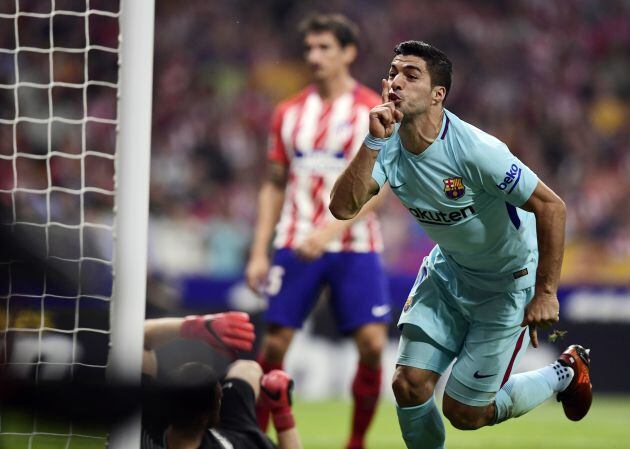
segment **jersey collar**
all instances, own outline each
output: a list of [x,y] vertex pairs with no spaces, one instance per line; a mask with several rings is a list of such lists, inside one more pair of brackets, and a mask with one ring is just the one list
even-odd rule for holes
[[402,149],[402,153],[408,158],[412,160],[419,160],[423,158],[428,152],[435,151],[435,147],[440,147],[444,142],[449,130],[450,120],[447,115],[448,113],[446,109],[443,109],[443,113],[442,124],[438,136],[424,151],[419,154],[415,154],[409,151],[403,146],[402,142],[398,133],[396,135],[399,141],[400,148]]

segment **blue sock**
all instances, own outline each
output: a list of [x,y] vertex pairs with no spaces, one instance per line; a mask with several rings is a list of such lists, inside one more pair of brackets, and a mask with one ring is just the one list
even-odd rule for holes
[[563,391],[570,383],[573,377],[573,370],[556,362],[538,370],[512,375],[506,383],[497,393],[495,400],[495,424],[511,418],[519,417],[533,409],[558,392]]
[[404,441],[408,449],[444,449],[445,429],[441,415],[432,396],[428,401],[420,405],[411,407],[402,407],[396,406],[399,423]]

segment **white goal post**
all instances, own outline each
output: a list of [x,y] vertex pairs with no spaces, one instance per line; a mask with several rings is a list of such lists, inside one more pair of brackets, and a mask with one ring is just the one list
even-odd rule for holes
[[[149,195],[153,64],[154,0],[122,0],[120,22],[121,35],[119,105],[118,110],[119,124],[116,167],[116,210],[113,301],[110,318],[111,324],[110,378],[116,381],[140,383],[143,343],[143,324],[145,316],[147,261],[147,244]],[[141,417],[138,414],[110,434],[109,449],[131,449],[140,447],[140,431]]]
[[[145,310],[153,56],[154,0],[1,0],[0,5],[0,230],[4,241],[18,240],[19,251],[0,249],[0,365],[10,373],[37,382],[66,379],[140,383]],[[50,428],[35,410],[19,416],[0,407],[0,438],[3,444],[30,448],[101,444],[113,449],[136,449],[140,447],[140,416],[111,432],[108,444],[103,433],[95,435],[66,421]]]

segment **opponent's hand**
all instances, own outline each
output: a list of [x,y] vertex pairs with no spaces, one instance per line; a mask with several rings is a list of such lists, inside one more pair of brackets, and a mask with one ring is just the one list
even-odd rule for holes
[[401,121],[403,117],[403,113],[396,109],[394,102],[389,100],[389,85],[386,79],[382,79],[382,98],[383,104],[377,106],[372,109],[369,114],[369,131],[372,136],[380,138],[389,138],[394,132],[396,123]]
[[299,258],[308,261],[312,261],[319,258],[324,252],[328,243],[331,239],[329,233],[323,228],[319,228],[312,231],[295,249],[295,251]]
[[525,308],[524,318],[521,324],[522,327],[529,326],[530,339],[534,348],[538,348],[538,341],[536,327],[545,328],[559,321],[559,303],[556,294],[536,294],[531,301]]
[[180,331],[181,336],[185,338],[199,340],[204,342],[226,355],[234,357],[237,351],[251,351],[255,339],[254,326],[250,321],[249,314],[242,312],[225,312],[227,313],[212,314],[201,316],[187,316],[182,324]]
[[245,270],[246,282],[249,288],[256,293],[261,294],[264,290],[267,280],[270,267],[270,263],[269,258],[265,255],[260,256],[251,256]]
[[291,407],[292,401],[292,394],[294,382],[288,374],[281,370],[273,370],[262,376],[260,382],[260,391],[259,402],[266,407],[267,407],[274,413],[285,411]]

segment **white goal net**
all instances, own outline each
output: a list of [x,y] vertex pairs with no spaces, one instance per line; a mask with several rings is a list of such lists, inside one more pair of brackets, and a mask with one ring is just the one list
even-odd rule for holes
[[[0,363],[11,373],[34,381],[70,379],[102,382],[111,364],[112,326],[115,304],[115,243],[118,219],[115,215],[120,144],[118,140],[121,110],[118,104],[120,94],[121,0],[1,0],[0,5],[0,231],[3,242],[11,242],[10,249],[0,249]],[[75,447],[104,447],[107,435],[79,429],[70,422],[46,423],[35,410],[15,412],[0,409],[0,448]]]

